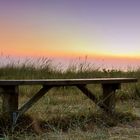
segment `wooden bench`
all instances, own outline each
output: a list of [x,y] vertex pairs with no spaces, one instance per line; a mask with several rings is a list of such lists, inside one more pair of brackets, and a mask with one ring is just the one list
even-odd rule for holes
[[[75,86],[79,89],[89,98],[96,103],[102,108],[106,111],[113,113],[115,109],[115,90],[120,88],[121,83],[130,83],[137,82],[137,79],[135,78],[93,78],[91,79],[44,79],[24,80],[0,80],[0,85],[2,98],[3,102],[2,107],[2,112],[10,117],[12,121],[13,125],[17,123],[16,122],[19,116],[20,116],[24,113],[32,106],[46,93],[52,88],[54,87],[67,86]],[[18,100],[19,92],[18,88],[22,85],[42,85],[42,88],[26,103],[20,108],[18,106]],[[102,100],[99,105],[95,96],[86,86],[88,84],[101,84],[103,89],[103,100]]]

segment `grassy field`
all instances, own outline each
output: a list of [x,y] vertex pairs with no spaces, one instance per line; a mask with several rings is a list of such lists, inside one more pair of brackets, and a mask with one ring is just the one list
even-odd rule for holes
[[[7,129],[7,125],[3,123],[2,118],[0,123],[1,131],[3,131],[4,138],[3,139],[7,140],[11,139],[30,140],[74,140],[72,139],[81,140],[118,140],[122,139],[123,140],[127,139],[130,140],[138,140],[140,137],[140,84],[139,82],[136,84],[123,84],[121,90],[117,90],[116,97],[117,102],[116,105],[116,111],[115,115],[111,116],[105,113],[96,105],[90,100],[82,94],[79,90],[74,87],[66,87],[54,88],[51,90],[28,111],[25,115],[20,118],[16,128],[15,132],[12,137]],[[77,78],[112,77],[135,77],[140,79],[140,69],[134,70],[129,69],[125,72],[120,70],[110,70],[95,68],[91,65],[84,63],[74,64],[70,66],[64,71],[51,65],[51,61],[47,59],[40,59],[39,63],[41,62],[40,66],[36,68],[36,65],[29,63],[18,65],[13,63],[5,66],[0,67],[0,79],[42,79],[65,78]],[[33,95],[39,90],[40,86],[20,86],[20,95],[19,99],[21,105],[29,99]],[[102,90],[100,85],[89,85],[88,88],[100,99],[102,96]],[[0,100],[0,105],[2,102]]]

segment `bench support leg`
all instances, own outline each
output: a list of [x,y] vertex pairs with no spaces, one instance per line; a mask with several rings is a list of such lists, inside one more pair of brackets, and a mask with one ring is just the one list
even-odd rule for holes
[[82,92],[84,94],[90,99],[96,103],[97,101],[97,100],[94,94],[92,94],[92,92],[87,89],[85,85],[77,85],[78,89],[80,89]]
[[2,86],[1,88],[3,89],[2,98],[3,101],[2,108],[3,115],[5,116],[5,115],[11,119],[12,119],[13,113],[14,112],[18,111],[18,96],[19,92],[18,90],[18,86]]
[[18,117],[22,115],[24,113],[30,108],[44,95],[53,87],[50,86],[42,86],[44,87],[40,89],[30,100],[21,107],[18,111]]
[[115,93],[116,89],[119,89],[120,88],[120,84],[102,84],[103,92],[103,97],[102,104],[99,106],[102,108],[107,112],[111,113],[112,115],[115,111]]
[[30,108],[44,95],[45,95],[45,93],[49,91],[52,87],[51,86],[45,87],[47,86],[42,86],[44,87],[40,89],[31,99],[20,108],[18,108],[20,109],[14,112],[13,113],[12,120],[13,118],[12,125],[12,132],[13,132],[16,126],[16,123],[19,117],[23,114]]

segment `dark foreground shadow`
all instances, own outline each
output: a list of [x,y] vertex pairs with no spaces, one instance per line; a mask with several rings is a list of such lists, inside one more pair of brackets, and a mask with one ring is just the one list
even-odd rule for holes
[[[84,131],[91,131],[96,127],[106,128],[116,126],[121,123],[122,124],[127,124],[131,123],[136,120],[140,120],[140,118],[135,115],[134,115],[131,113],[122,113],[118,112],[113,115],[109,115],[102,112],[100,113],[96,113],[84,116],[85,115],[74,115],[63,117],[55,117],[47,121],[42,121],[37,119],[33,119],[33,117],[26,115],[24,115],[18,119],[17,124],[14,130],[14,133],[33,133],[40,134],[48,132],[59,131],[67,132],[70,129],[74,129],[79,128]],[[0,137],[4,135],[9,135],[10,131],[10,121],[6,118],[2,116],[0,116]]]

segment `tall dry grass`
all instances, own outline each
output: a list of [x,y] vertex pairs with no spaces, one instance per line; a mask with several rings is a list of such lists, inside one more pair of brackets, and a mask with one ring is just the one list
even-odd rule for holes
[[[139,82],[136,84],[123,84],[122,89],[117,91],[117,104],[116,109],[118,113],[113,117],[108,116],[104,116],[103,112],[91,101],[84,96],[79,90],[74,87],[66,87],[54,88],[30,109],[23,118],[21,118],[17,127],[18,131],[15,132],[14,137],[21,139],[28,139],[26,140],[35,139],[73,139],[77,137],[77,139],[108,139],[110,136],[115,137],[117,133],[111,131],[110,127],[118,126],[118,124],[128,124],[128,123],[138,119],[138,118],[135,114],[134,110],[140,106],[139,102],[140,96],[140,84]],[[129,69],[127,71],[115,70],[114,69],[110,70],[106,69],[96,68],[92,65],[84,62],[80,63],[71,64],[67,69],[63,70],[58,66],[57,68],[52,65],[52,61],[46,58],[41,58],[34,62],[28,58],[24,63],[10,63],[6,65],[0,67],[0,79],[46,79],[69,78],[82,78],[117,77],[135,77],[140,79],[140,69],[135,70]],[[39,90],[40,86],[20,86],[20,106],[23,104]],[[99,100],[102,96],[102,90],[100,85],[89,85],[88,87],[97,97]],[[8,132],[4,130],[5,139],[12,139]],[[132,132],[137,134],[137,130]],[[120,133],[120,137],[124,134]],[[127,130],[131,132],[133,130]],[[34,133],[40,134],[38,135]]]

